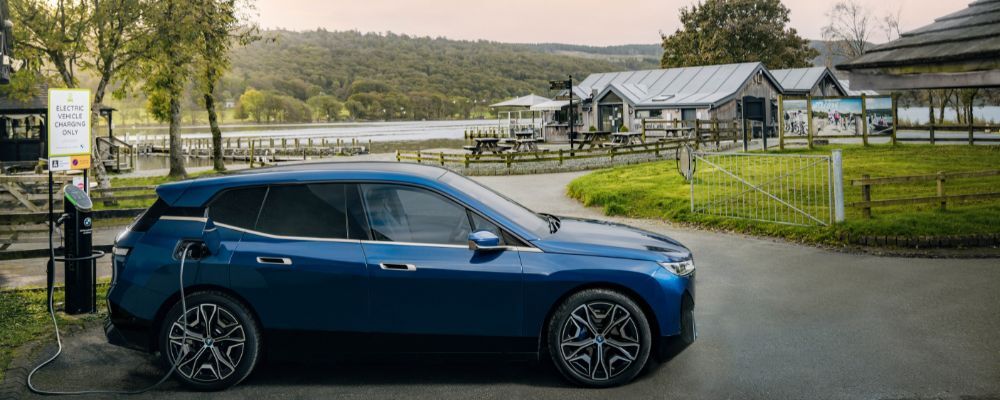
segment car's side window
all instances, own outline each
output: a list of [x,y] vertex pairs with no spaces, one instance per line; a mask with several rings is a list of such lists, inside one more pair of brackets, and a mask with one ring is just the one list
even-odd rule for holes
[[476,232],[481,231],[487,231],[492,233],[496,235],[501,238],[501,242],[503,239],[503,233],[501,229],[496,225],[478,214],[470,211],[469,213],[472,223],[472,231]]
[[348,184],[325,183],[321,184],[271,185],[257,223],[256,230],[275,235],[314,238],[345,239],[349,238],[350,224],[347,215],[348,198],[347,194]]
[[226,190],[213,200],[208,209],[209,217],[215,222],[246,229],[253,229],[259,213],[261,205],[267,191],[267,187],[252,187]]
[[468,216],[465,208],[449,199],[428,190],[408,186],[385,184],[363,184],[362,190],[374,240],[385,241],[436,244],[449,244],[466,245],[471,228]]

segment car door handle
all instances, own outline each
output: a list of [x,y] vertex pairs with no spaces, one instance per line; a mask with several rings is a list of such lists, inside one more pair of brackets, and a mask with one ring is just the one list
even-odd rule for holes
[[256,261],[261,264],[266,264],[287,265],[292,265],[292,262],[290,258],[274,257],[256,257]]
[[385,263],[380,263],[379,265],[381,269],[386,270],[410,271],[416,271],[416,266],[412,264]]

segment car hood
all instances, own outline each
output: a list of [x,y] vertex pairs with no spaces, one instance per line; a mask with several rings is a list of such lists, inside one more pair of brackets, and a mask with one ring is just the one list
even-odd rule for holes
[[625,225],[605,221],[560,217],[561,225],[557,231],[534,242],[540,248],[545,252],[635,259],[653,261],[680,261],[691,257],[690,251],[678,242],[668,237]]

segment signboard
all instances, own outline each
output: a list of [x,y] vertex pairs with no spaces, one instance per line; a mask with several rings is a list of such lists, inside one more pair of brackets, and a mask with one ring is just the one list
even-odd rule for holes
[[[90,91],[85,89],[50,89],[48,93],[48,157],[53,158],[64,156],[90,155],[92,139],[91,134],[91,122]],[[83,160],[77,160],[78,165]],[[85,161],[89,164],[89,158]]]
[[891,134],[895,121],[893,120],[892,99],[890,96],[884,96],[880,97],[866,97],[866,112],[865,119],[868,126],[868,131],[869,135],[884,135]]
[[862,116],[861,97],[843,97],[841,98],[817,98],[811,99],[811,105],[813,124],[813,136],[860,136],[862,132],[861,122]]
[[550,90],[570,89],[572,86],[572,84],[570,80],[561,81],[553,80],[549,82],[550,84]]
[[49,169],[52,171],[57,171],[76,170],[89,169],[91,166],[91,155],[79,155],[77,156],[62,156],[49,158]]

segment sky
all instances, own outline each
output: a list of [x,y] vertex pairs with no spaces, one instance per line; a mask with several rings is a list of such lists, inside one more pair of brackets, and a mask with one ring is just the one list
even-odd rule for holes
[[[679,8],[696,3],[695,0],[383,0],[256,0],[258,20],[262,27],[307,30],[322,28],[329,30],[358,30],[364,32],[385,32],[466,40],[488,40],[504,42],[531,43],[553,42],[602,46],[637,43],[650,44],[659,43],[660,32],[672,33],[679,25]],[[937,17],[965,8],[971,0],[856,0],[878,17],[899,12],[902,30],[911,30],[930,23]],[[790,10],[790,26],[808,39],[821,39],[821,28],[829,21],[825,14],[833,4],[833,0],[782,0]],[[885,41],[885,35],[880,30],[872,39],[876,43]]]

